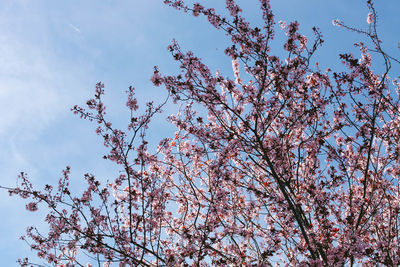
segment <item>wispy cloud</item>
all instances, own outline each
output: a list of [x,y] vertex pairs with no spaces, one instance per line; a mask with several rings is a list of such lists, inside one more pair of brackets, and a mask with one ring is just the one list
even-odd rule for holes
[[79,33],[81,33],[81,30],[72,24],[70,22],[69,26],[75,31]]
[[42,128],[44,124],[50,120],[55,115],[60,105],[60,95],[52,83],[52,74],[50,70],[37,47],[33,47],[25,44],[22,41],[7,35],[2,35],[0,41],[0,113],[3,114],[0,118],[0,137],[13,135],[18,131],[22,131],[25,126],[32,128],[32,131],[24,133],[29,135],[34,134]]

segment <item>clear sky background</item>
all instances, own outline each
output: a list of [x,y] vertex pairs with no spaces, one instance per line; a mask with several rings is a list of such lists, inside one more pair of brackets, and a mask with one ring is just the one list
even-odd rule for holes
[[[229,41],[224,34],[216,30],[202,17],[193,17],[165,6],[161,0],[61,0],[57,1],[41,0],[0,0],[0,184],[4,186],[15,186],[18,173],[23,171],[28,173],[34,184],[41,186],[47,183],[56,184],[63,168],[69,164],[72,168],[72,178],[76,190],[80,190],[80,180],[87,171],[94,174],[102,180],[111,179],[117,175],[115,167],[101,158],[105,151],[102,145],[102,140],[94,133],[95,125],[80,119],[71,113],[70,108],[76,104],[82,105],[93,95],[95,83],[102,80],[106,86],[106,101],[111,119],[123,126],[129,112],[124,109],[124,92],[131,84],[137,88],[137,96],[141,102],[149,100],[162,101],[165,94],[164,88],[154,88],[149,81],[153,65],[158,65],[163,73],[175,73],[177,66],[166,49],[174,37],[184,50],[192,50],[208,64],[214,72],[218,69],[231,76],[231,60],[222,54]],[[316,54],[322,67],[339,67],[338,53],[351,50],[360,55],[351,45],[361,37],[332,25],[331,20],[339,18],[349,25],[366,29],[367,8],[362,0],[270,0],[277,20],[299,21],[301,32],[309,34],[313,25],[320,27],[325,39],[324,47]],[[25,211],[25,202],[16,197],[10,198],[7,192],[0,190],[0,266],[17,266],[16,259],[30,254],[29,247],[19,238],[30,224],[44,228],[42,212],[30,213]],[[375,5],[379,16],[379,30],[385,49],[389,54],[398,58],[400,51],[397,46],[400,41],[400,2],[396,0],[384,0]],[[255,0],[242,0],[245,14],[254,22],[259,21],[259,2]],[[161,116],[154,124],[153,140],[172,134],[170,129]],[[220,9],[225,1],[219,0],[202,1],[206,6],[215,5]],[[277,40],[274,46],[279,54],[283,44]],[[395,66],[393,74],[399,76],[399,65]],[[166,114],[174,110],[174,106],[167,106]],[[277,27],[278,39],[282,31]]]

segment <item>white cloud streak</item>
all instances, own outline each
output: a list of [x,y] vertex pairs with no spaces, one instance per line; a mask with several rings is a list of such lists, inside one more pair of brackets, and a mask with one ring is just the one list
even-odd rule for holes
[[75,31],[79,33],[81,33],[81,30],[72,24],[70,22],[69,26]]

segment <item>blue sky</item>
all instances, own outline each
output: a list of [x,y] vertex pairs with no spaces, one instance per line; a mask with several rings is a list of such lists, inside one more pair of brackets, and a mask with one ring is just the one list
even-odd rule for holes
[[[165,95],[163,88],[154,88],[149,81],[153,65],[158,65],[163,73],[172,73],[176,71],[176,65],[165,48],[175,38],[184,50],[192,50],[207,62],[213,70],[222,69],[224,73],[229,74],[230,60],[222,54],[228,39],[208,24],[204,18],[195,18],[164,6],[161,0],[88,0],[84,1],[2,0],[0,4],[0,115],[0,185],[14,187],[19,171],[26,171],[34,183],[41,186],[47,183],[55,184],[63,168],[71,164],[73,181],[78,191],[80,178],[87,172],[93,173],[103,180],[112,179],[117,172],[113,165],[101,159],[105,151],[99,138],[94,132],[94,125],[73,115],[69,108],[76,104],[83,105],[93,92],[95,83],[102,80],[106,86],[106,98],[110,117],[122,125],[128,114],[124,108],[124,92],[132,83],[137,89],[137,94],[140,101],[152,100],[161,101]],[[278,20],[299,20],[301,31],[308,34],[312,26],[319,25],[326,41],[318,55],[322,67],[338,66],[338,53],[353,50],[352,45],[360,37],[355,34],[333,26],[331,20],[338,18],[350,25],[366,28],[366,17],[368,12],[363,1],[329,0],[270,0]],[[33,224],[43,227],[41,212],[29,213],[24,210],[24,202],[16,198],[9,198],[7,192],[0,190],[0,214],[4,215],[0,223],[0,256],[3,266],[16,266],[16,259],[30,254],[29,247],[17,238],[24,233],[27,226]],[[400,6],[399,0],[385,0],[376,5],[379,17],[379,28],[386,52],[398,58],[400,51],[397,46],[400,39],[398,10]],[[242,0],[245,12],[251,21],[258,22],[258,0]],[[160,138],[172,131],[161,117],[153,126],[155,130],[154,139]],[[224,0],[202,1],[207,7],[211,4],[222,8]],[[175,107],[169,106],[165,113],[173,111]],[[276,42],[276,49],[280,49],[282,43]],[[398,74],[399,67],[395,65]]]

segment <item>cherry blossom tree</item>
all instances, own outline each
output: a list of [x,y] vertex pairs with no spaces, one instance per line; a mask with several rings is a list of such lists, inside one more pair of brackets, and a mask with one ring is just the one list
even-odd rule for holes
[[[92,174],[86,174],[87,187],[82,195],[75,195],[69,187],[70,167],[66,167],[57,186],[48,185],[42,190],[35,189],[24,172],[20,176],[20,188],[9,188],[11,194],[29,199],[27,209],[34,212],[40,207],[47,210],[48,233],[41,233],[34,227],[28,228],[25,239],[46,265],[34,264],[26,258],[19,261],[22,266],[275,266],[400,266],[400,129],[399,80],[390,78],[391,63],[400,63],[384,52],[376,28],[376,13],[372,1],[366,1],[370,13],[366,17],[366,30],[353,28],[335,19],[334,24],[366,38],[367,42],[355,44],[361,54],[360,59],[350,53],[339,55],[347,71],[321,70],[313,57],[323,40],[319,28],[313,28],[314,36],[311,41],[299,32],[299,22],[279,23],[286,35],[284,58],[277,56],[271,49],[276,28],[273,14],[268,0],[259,0],[263,25],[254,28],[243,16],[241,8],[232,0],[226,0],[227,17],[220,15],[212,8],[207,8],[198,3],[189,6],[183,0],[164,0],[165,4],[182,11],[207,18],[210,24],[230,37],[231,44],[224,52],[232,61],[233,79],[219,71],[215,74],[191,51],[185,52],[175,40],[167,49],[180,66],[179,75],[163,75],[156,66],[151,80],[155,86],[165,87],[171,100],[181,107],[178,114],[169,116],[168,120],[176,127],[175,135],[162,140],[153,152],[149,147],[146,133],[151,130],[150,121],[164,106],[147,103],[144,113],[138,115],[138,103],[132,86],[127,92],[127,106],[131,115],[126,129],[118,129],[107,120],[103,101],[104,83],[97,83],[94,98],[87,101],[87,109],[75,106],[72,112],[97,124],[96,132],[110,151],[104,158],[117,164],[121,170],[113,183],[103,184]],[[383,72],[377,72],[371,65],[378,60],[384,63]]]

